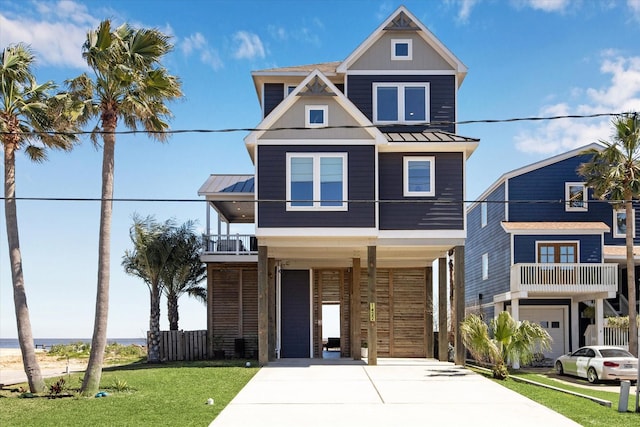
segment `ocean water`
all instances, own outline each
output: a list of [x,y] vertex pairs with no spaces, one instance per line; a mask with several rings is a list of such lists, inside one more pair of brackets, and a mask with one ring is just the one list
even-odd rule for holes
[[[62,344],[69,344],[81,342],[89,344],[91,343],[91,338],[37,338],[33,340],[37,348],[43,348],[41,347],[49,348],[53,345]],[[146,346],[146,338],[108,338],[108,344],[115,343],[123,345],[137,345]],[[0,338],[0,348],[19,348],[19,343],[17,338]]]

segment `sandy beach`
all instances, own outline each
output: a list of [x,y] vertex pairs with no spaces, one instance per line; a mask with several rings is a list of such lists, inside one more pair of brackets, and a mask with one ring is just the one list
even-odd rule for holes
[[[87,360],[77,359],[60,359],[50,355],[45,351],[41,349],[35,349],[42,374],[46,378],[61,376],[73,372],[83,372],[86,368],[87,364]],[[4,386],[18,384],[27,381],[26,375],[24,371],[20,349],[14,349],[0,348],[0,385]]]

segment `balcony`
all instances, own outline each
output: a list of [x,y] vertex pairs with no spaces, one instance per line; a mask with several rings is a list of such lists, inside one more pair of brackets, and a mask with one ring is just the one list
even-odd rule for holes
[[203,237],[203,252],[201,257],[204,262],[221,261],[248,262],[257,261],[258,245],[255,235],[251,234],[226,234],[222,235],[216,234],[205,235]]
[[547,294],[590,294],[606,292],[616,292],[618,288],[617,264],[598,264],[594,263],[572,264],[548,264],[524,263],[511,266],[511,292],[525,291],[530,293]]

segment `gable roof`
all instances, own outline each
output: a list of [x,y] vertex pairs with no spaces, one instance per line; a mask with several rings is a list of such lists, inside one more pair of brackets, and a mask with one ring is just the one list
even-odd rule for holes
[[366,130],[376,142],[384,142],[385,138],[382,134],[360,110],[318,69],[315,69],[266,117],[261,121],[257,128],[248,134],[244,140],[253,162],[254,160],[254,148],[259,138],[281,117],[286,113],[291,106],[301,98],[301,95],[315,87],[319,87],[324,85],[324,90],[328,94],[332,95],[333,99],[353,117],[356,122]]
[[336,68],[337,73],[347,73],[350,66],[354,64],[386,31],[391,31],[398,29],[412,30],[422,37],[429,46],[439,53],[442,58],[455,70],[457,78],[458,86],[460,86],[467,73],[467,68],[449,49],[410,12],[402,5],[395,11],[362,43]]
[[601,150],[605,147],[598,143],[592,143],[554,156],[505,173],[490,186],[468,207],[467,211],[469,211],[486,198],[498,187],[510,179],[530,172],[568,159],[581,154],[586,150],[593,149]]

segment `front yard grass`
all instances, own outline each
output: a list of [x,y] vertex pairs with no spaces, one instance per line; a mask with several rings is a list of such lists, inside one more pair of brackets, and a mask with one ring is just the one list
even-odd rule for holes
[[[130,426],[153,425],[205,426],[210,423],[253,376],[258,370],[254,361],[249,368],[245,367],[246,360],[227,361],[177,362],[154,365],[143,363],[104,368],[101,382],[101,391],[106,391],[109,396],[98,398],[86,398],[78,395],[82,374],[65,375],[65,389],[58,396],[69,395],[70,397],[51,398],[50,392],[31,398],[17,398],[21,394],[18,385],[3,389],[0,395],[0,423],[3,427],[16,426]],[[54,385],[61,377],[46,379],[47,386]],[[209,398],[214,399],[214,405],[206,405]]]
[[[604,426],[637,427],[640,423],[640,414],[633,412],[635,408],[635,394],[629,396],[628,412],[622,413],[617,411],[619,397],[618,393],[572,386],[552,379],[540,374],[517,372],[512,375],[582,394],[607,400],[613,404],[610,408],[601,405],[590,400],[546,388],[517,381],[512,378],[505,380],[493,380],[498,383],[567,417],[583,426]],[[476,369],[476,372],[491,378],[491,374]]]

